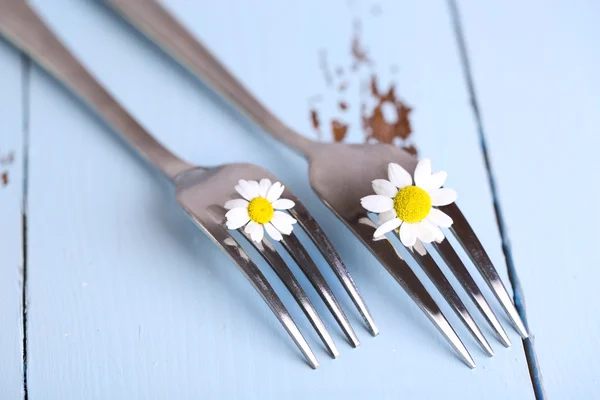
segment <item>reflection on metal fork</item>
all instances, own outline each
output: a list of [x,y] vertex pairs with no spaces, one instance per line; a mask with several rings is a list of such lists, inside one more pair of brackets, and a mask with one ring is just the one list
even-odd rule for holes
[[529,334],[521,318],[495,268],[477,236],[460,210],[455,204],[445,206],[440,208],[453,219],[454,223],[451,230],[489,286],[506,312],[514,326],[523,339],[527,338]]
[[[361,198],[372,193],[370,181],[386,176],[387,164],[391,162],[397,163],[410,172],[414,171],[417,159],[395,146],[381,144],[371,145],[365,144],[317,143],[292,130],[274,115],[233,76],[201,43],[155,0],[106,0],[114,9],[196,76],[236,106],[272,136],[299,152],[309,160],[310,184],[321,199],[361,240],[394,277],[431,320],[469,366],[475,366],[472,359],[433,300],[404,261],[400,262],[396,252],[383,243],[374,243],[370,234],[365,233],[365,225],[358,223],[365,214],[359,203]],[[453,205],[442,208],[455,222],[452,230],[475,264],[513,322],[518,332],[525,338],[528,334],[498,274],[473,231],[454,203]],[[459,270],[461,265],[453,265],[451,270]],[[446,261],[452,262],[453,257],[445,257]],[[486,318],[495,321],[487,313]]]
[[[261,167],[249,164],[232,164],[211,168],[195,167],[174,155],[149,134],[97,81],[62,44],[30,7],[22,0],[0,0],[0,33],[39,63],[89,105],[115,129],[117,133],[138,151],[139,155],[158,170],[174,184],[177,200],[190,217],[234,262],[267,304],[296,344],[312,368],[317,368],[319,364],[314,354],[289,313],[260,270],[225,228],[225,210],[222,205],[232,197],[234,187],[240,179],[259,180],[265,178],[278,182],[277,177]],[[304,311],[333,357],[339,353],[319,316],[298,283],[272,247],[262,247],[259,251],[273,267]],[[298,259],[320,290],[353,344],[359,343],[336,299],[318,270],[299,242],[293,241],[285,245],[290,251],[302,254]],[[287,188],[283,194],[288,198],[297,199]],[[323,231],[307,232],[312,237],[318,237]],[[359,294],[355,291],[358,304],[364,304]],[[365,307],[361,312],[366,312],[369,316],[365,320],[372,321]],[[307,212],[305,220],[313,220]]]
[[466,307],[438,266],[433,259],[430,254],[420,255],[415,252],[413,256],[429,277],[438,289],[444,296],[447,301],[480,345],[489,356],[493,356],[494,353],[490,345],[468,311]]
[[240,229],[240,231],[255,248],[266,260],[296,300],[311,323],[326,347],[328,351],[333,358],[337,358],[340,354],[335,344],[309,298],[299,283],[282,258],[270,242],[266,239],[261,243],[257,243],[250,239],[249,235]]
[[479,309],[498,336],[502,344],[506,347],[510,347],[511,343],[507,334],[503,328],[472,277],[456,252],[452,247],[447,239],[439,243],[434,244],[434,246],[473,301]]
[[240,270],[251,283],[278,319],[302,353],[311,367],[315,369],[319,367],[319,363],[310,347],[294,322],[291,316],[267,280],[258,268],[230,234],[222,227],[215,226],[215,230],[211,230],[213,240],[223,249],[235,263]]
[[329,240],[317,222],[310,214],[304,205],[298,199],[294,199],[296,206],[290,210],[292,216],[296,218],[298,222],[319,250],[338,278],[351,299],[360,313],[371,334],[376,337],[380,332],[375,324],[369,311],[361,296],[355,283],[333,245]]
[[328,284],[316,265],[293,232],[288,236],[283,238],[282,243],[284,247],[300,267],[331,312],[340,326],[343,330],[346,336],[353,347],[357,347],[360,343],[347,318]]

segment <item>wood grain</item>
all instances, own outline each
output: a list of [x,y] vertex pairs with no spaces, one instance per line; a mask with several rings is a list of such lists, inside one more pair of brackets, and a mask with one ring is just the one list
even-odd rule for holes
[[6,177],[0,183],[0,320],[2,324],[0,331],[0,398],[10,400],[22,399],[23,360],[22,347],[23,342],[22,297],[23,274],[22,215],[21,211],[23,190],[23,133],[22,62],[19,52],[6,43],[0,40],[0,174]]
[[541,383],[548,398],[596,398],[600,392],[600,364],[597,355],[600,351],[600,316],[597,311],[597,289],[599,257],[595,247],[600,239],[596,226],[600,223],[600,213],[594,203],[599,191],[592,175],[600,170],[600,163],[597,156],[600,96],[600,54],[594,50],[600,31],[596,21],[600,11],[599,3],[591,1],[555,1],[550,8],[542,1],[487,4],[467,0],[461,2],[474,79],[484,120],[485,128],[514,261],[525,297],[525,306],[540,369]]
[[[235,161],[252,161],[272,170],[295,191],[322,224],[355,277],[382,331],[376,339],[368,335],[355,311],[348,312],[363,345],[351,350],[314,292],[309,292],[343,354],[332,362],[296,306],[269,270],[261,266],[311,342],[322,364],[318,371],[311,371],[251,287],[222,253],[182,215],[173,200],[171,188],[151,174],[92,113],[37,67],[32,73],[29,202],[29,391],[31,398],[68,399],[97,398],[160,399],[164,398],[249,399],[375,397],[493,399],[533,397],[526,361],[517,334],[508,330],[514,345],[507,350],[491,337],[496,357],[486,358],[446,306],[441,305],[476,359],[478,369],[466,368],[413,303],[308,188],[305,161],[261,133],[103,7],[94,2],[32,2],[64,40],[118,99],[166,145],[191,161],[209,165]],[[348,6],[347,2],[233,2],[171,1],[168,6],[271,108],[289,124],[310,136],[309,97],[327,90],[318,62],[319,49],[328,48],[330,60],[344,62],[353,32],[353,18],[364,14],[363,30],[369,50],[381,67],[382,80],[397,80],[404,96],[414,107],[415,140],[421,155],[433,158],[434,168],[450,171],[449,185],[459,190],[461,205],[507,282],[489,190],[445,2],[426,5],[418,1],[385,2],[378,20],[367,3]],[[347,310],[353,309],[329,271],[323,270]],[[363,140],[356,129],[347,133],[350,140]],[[390,75],[391,65],[399,65],[398,77]],[[427,285],[441,304],[440,296],[428,281]],[[324,265],[311,246],[310,252]]]

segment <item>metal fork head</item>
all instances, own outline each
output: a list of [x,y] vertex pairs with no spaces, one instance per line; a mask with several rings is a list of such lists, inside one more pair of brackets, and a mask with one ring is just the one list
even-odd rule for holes
[[[250,164],[229,164],[209,169],[198,168],[182,173],[175,179],[177,200],[190,216],[233,260],[267,303],[285,328],[313,368],[319,366],[316,358],[285,307],[264,276],[224,225],[226,221],[224,203],[238,196],[234,189],[240,179],[251,180],[269,179],[274,182],[278,180],[272,173],[258,166]],[[283,237],[282,244],[299,266],[329,309],[353,347],[359,346],[359,340],[331,289],[314,262],[296,236],[292,233]],[[296,300],[315,329],[332,357],[337,357],[339,353],[323,323],[306,294],[274,247],[266,239],[260,243],[253,242],[244,234],[249,241],[271,266]],[[330,249],[331,245],[297,197],[286,188],[283,195],[296,203],[294,215],[311,238],[318,237],[322,240],[314,242],[322,252],[326,252],[329,258],[333,257],[334,262],[326,258],[363,316],[372,333],[376,334],[377,330],[360,294],[336,252],[332,257]]]
[[[432,321],[468,365],[474,367],[473,359],[432,298],[405,262],[400,258],[389,240],[373,241],[374,226],[364,223],[367,212],[361,205],[360,198],[373,193],[371,182],[375,179],[387,178],[388,163],[398,163],[412,175],[418,162],[416,158],[398,147],[384,144],[356,144],[328,143],[315,146],[308,155],[310,163],[310,184],[326,204],[358,237],[384,266]],[[441,208],[458,222],[451,230],[481,273],[520,334],[525,338],[528,334],[506,290],[477,237],[458,208],[455,204]],[[433,259],[428,255],[424,258],[415,253],[414,257],[422,267],[486,353],[491,355],[491,348],[481,332]],[[506,335],[472,278],[455,254],[447,254],[453,249],[445,242],[443,257],[470,296],[476,303],[504,345],[510,344]]]

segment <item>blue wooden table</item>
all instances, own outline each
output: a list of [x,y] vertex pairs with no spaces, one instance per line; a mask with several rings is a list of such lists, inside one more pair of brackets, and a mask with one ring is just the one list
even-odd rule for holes
[[[322,367],[311,371],[268,309],[232,263],[178,210],[171,188],[146,168],[106,125],[45,72],[1,39],[0,45],[0,399],[280,399],[284,398],[461,399],[592,399],[600,397],[600,324],[598,283],[598,187],[592,175],[600,170],[597,151],[600,101],[599,3],[590,0],[509,2],[458,1],[458,10],[446,2],[354,0],[283,2],[273,0],[165,1],[166,5],[276,114],[292,127],[312,138],[364,142],[359,111],[373,73],[382,91],[394,84],[397,100],[413,110],[406,117],[413,133],[393,141],[433,160],[434,168],[449,171],[448,185],[459,191],[458,201],[514,295],[529,324],[531,339],[523,342],[503,317],[513,346],[506,349],[486,330],[496,354],[491,359],[483,354],[419,268],[414,268],[472,352],[478,368],[468,369],[399,286],[317,198],[308,185],[305,161],[267,136],[132,29],[100,2],[79,0],[35,0],[32,5],[98,79],[140,122],[176,153],[201,166],[248,160],[272,170],[303,199],[339,250],[370,306],[382,334],[371,338],[355,310],[348,313],[363,344],[352,350],[331,318],[324,320],[343,354],[332,361],[291,298],[268,269],[263,268],[315,349]],[[353,309],[340,287],[333,286],[347,310]],[[465,301],[485,329],[485,322],[465,296]],[[349,127],[345,132],[329,125],[333,119]],[[327,309],[314,301],[323,316]]]

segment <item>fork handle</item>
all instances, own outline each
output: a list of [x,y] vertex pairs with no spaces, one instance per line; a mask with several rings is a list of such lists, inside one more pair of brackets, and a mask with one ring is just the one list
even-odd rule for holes
[[163,172],[168,178],[173,179],[180,173],[194,167],[177,157],[152,137],[102,86],[69,51],[34,11],[23,0],[0,0],[0,33],[61,81],[90,106],[102,117],[149,162]]
[[287,126],[271,112],[254,96],[187,30],[163,7],[156,0],[107,0],[107,2],[135,27],[151,39],[176,60],[232,103],[238,106],[248,116],[276,139],[301,152],[304,156],[309,157],[311,150],[316,147],[318,143],[303,136]]

